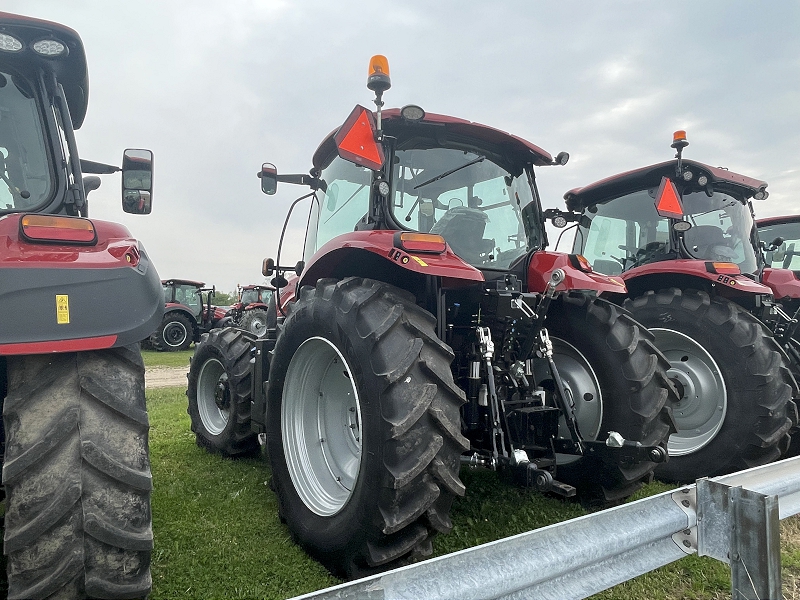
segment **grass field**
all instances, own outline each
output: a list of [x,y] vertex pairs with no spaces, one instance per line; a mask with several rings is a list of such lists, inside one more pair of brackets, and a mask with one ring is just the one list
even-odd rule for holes
[[142,355],[144,362],[146,368],[157,367],[179,367],[188,365],[190,358],[194,353],[194,345],[189,350],[177,352],[160,352],[152,350],[142,350]]
[[[184,388],[169,388],[147,392],[151,424],[150,444],[154,486],[152,506],[155,541],[152,569],[154,584],[152,598],[287,598],[340,583],[292,542],[287,528],[278,521],[275,496],[268,487],[269,467],[260,459],[232,461],[211,455],[197,447],[189,426]],[[453,509],[453,532],[436,538],[435,553],[440,555],[586,514],[580,506],[503,484],[493,472],[464,470],[461,475],[467,488],[466,497],[457,501]],[[729,567],[712,559],[691,556],[595,596],[604,600],[677,600],[681,599],[714,600],[730,597]],[[800,600],[800,521],[797,516],[782,523],[784,593],[787,599]],[[656,483],[648,486],[636,497],[666,491],[671,487]]]

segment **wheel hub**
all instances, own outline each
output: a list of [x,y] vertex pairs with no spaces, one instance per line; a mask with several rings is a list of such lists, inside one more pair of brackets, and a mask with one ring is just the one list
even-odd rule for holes
[[227,374],[223,373],[220,377],[215,390],[214,401],[217,407],[222,411],[227,411],[230,407],[230,395]]
[[219,435],[224,431],[228,424],[231,406],[231,392],[227,374],[221,362],[215,358],[207,360],[201,367],[198,375],[197,386],[197,406],[200,419],[202,424],[211,435]]

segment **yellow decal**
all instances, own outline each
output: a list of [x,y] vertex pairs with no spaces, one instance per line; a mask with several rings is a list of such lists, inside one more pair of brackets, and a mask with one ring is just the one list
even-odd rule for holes
[[412,257],[419,265],[423,267],[427,267],[428,266],[426,262],[423,261],[423,260],[416,256],[412,255]]
[[56,295],[56,315],[58,324],[69,324],[70,320],[69,313],[69,304],[68,295]]

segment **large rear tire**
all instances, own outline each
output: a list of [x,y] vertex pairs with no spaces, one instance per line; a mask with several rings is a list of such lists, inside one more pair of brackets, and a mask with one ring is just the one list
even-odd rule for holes
[[669,376],[679,382],[680,401],[673,410],[678,430],[669,440],[670,460],[655,471],[658,478],[671,482],[689,482],[701,477],[715,476],[768,463],[779,458],[788,445],[787,434],[792,424],[786,411],[796,386],[778,345],[765,326],[747,311],[731,301],[699,291],[672,288],[655,292],[651,291],[625,303],[637,320],[654,332],[657,345],[670,361]]
[[191,321],[187,316],[176,311],[172,311],[165,314],[159,327],[150,337],[150,341],[155,350],[172,352],[175,351],[182,351],[188,349],[192,342],[194,337],[194,329]]
[[152,488],[148,448],[148,421],[144,392],[144,366],[137,346],[102,351],[7,357],[8,393],[2,409],[7,441],[2,475],[6,493],[5,544],[10,598],[144,598],[151,590],[150,557],[153,543],[150,495]]
[[342,281],[318,280],[316,288],[303,286],[278,338],[270,370],[268,397],[268,446],[280,513],[296,541],[334,573],[350,578],[389,568],[432,552],[432,535],[452,529],[449,512],[453,499],[465,491],[459,479],[460,456],[469,446],[461,434],[459,408],[466,398],[454,384],[450,366],[454,353],[434,333],[435,318],[415,304],[413,296],[390,285],[367,279],[349,278]]
[[239,329],[231,327],[213,330],[201,340],[192,358],[188,379],[188,413],[191,419],[191,429],[195,433],[198,446],[227,457],[236,457],[256,454],[259,448],[256,435],[251,429],[252,366],[250,360],[252,344],[249,338]]
[[[610,431],[616,431],[628,440],[666,447],[667,437],[673,429],[670,407],[677,397],[666,375],[668,364],[652,343],[653,337],[623,309],[602,299],[593,299],[578,292],[561,297],[551,305],[545,325],[554,344],[554,360],[565,383],[572,391],[576,407],[576,415],[581,435],[591,441],[606,439]],[[592,505],[607,505],[617,503],[630,495],[651,478],[655,463],[624,464],[589,455],[577,458],[570,455],[558,455],[556,478],[576,487],[583,502]],[[568,433],[562,422],[561,433]]]

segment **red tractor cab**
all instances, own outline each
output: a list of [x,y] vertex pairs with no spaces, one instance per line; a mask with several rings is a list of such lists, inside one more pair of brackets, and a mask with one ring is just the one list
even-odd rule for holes
[[238,287],[238,301],[230,307],[230,315],[234,324],[259,337],[264,337],[271,323],[273,330],[276,318],[276,310],[273,296],[275,291],[274,287],[263,285],[248,285]]
[[100,175],[122,171],[122,210],[139,215],[151,212],[153,156],[149,150],[125,150],[121,167],[81,159],[74,134],[84,121],[88,100],[87,62],[82,42],[76,31],[56,23],[0,12],[0,394],[4,435],[2,477],[5,496],[4,537],[9,598],[60,597],[144,598],[151,590],[150,556],[153,545],[150,505],[151,482],[143,364],[138,343],[160,323],[163,307],[158,274],[142,244],[122,225],[90,218],[88,194],[100,185]]
[[279,174],[271,163],[260,169],[262,191],[273,194],[279,181],[311,188],[292,207],[307,201],[309,215],[303,260],[289,268],[267,258],[263,272],[280,291],[276,326],[254,341],[233,327],[214,331],[198,347],[189,372],[189,412],[199,445],[231,457],[257,450],[257,434],[267,443],[280,513],[297,541],[331,570],[350,577],[385,569],[431,553],[431,537],[450,530],[451,501],[465,490],[459,476],[461,464],[498,470],[535,489],[603,506],[629,496],[666,457],[666,440],[672,426],[668,403],[676,396],[666,376],[667,362],[651,344],[652,336],[623,310],[601,296],[626,292],[622,280],[595,273],[575,256],[546,251],[544,219],[535,178],[541,168],[567,163],[566,152],[555,156],[517,136],[457,117],[428,113],[416,105],[383,111],[382,93],[389,88],[387,60],[374,57],[367,84],[376,93],[376,112],[358,105],[340,128],[326,137],[313,156],[310,174]]
[[688,481],[763,464],[779,457],[789,443],[788,431],[797,417],[792,397],[798,391],[786,356],[764,323],[777,312],[770,288],[760,282],[759,245],[751,199],[765,199],[767,183],[731,171],[682,158],[681,151],[687,145],[684,132],[677,132],[672,147],[677,149],[676,159],[617,175],[564,194],[570,213],[549,211],[555,225],[577,224],[573,248],[594,270],[622,277],[629,291],[624,306],[655,335],[656,344],[671,362],[669,373],[682,398],[673,411],[679,432],[669,438],[670,463],[658,466],[656,474],[669,481]]
[[164,299],[164,315],[160,325],[150,336],[149,342],[158,351],[182,351],[188,349],[192,342],[199,342],[202,335],[214,328],[231,324],[229,310],[212,305],[215,287],[206,288],[204,282],[180,279],[162,280]]

